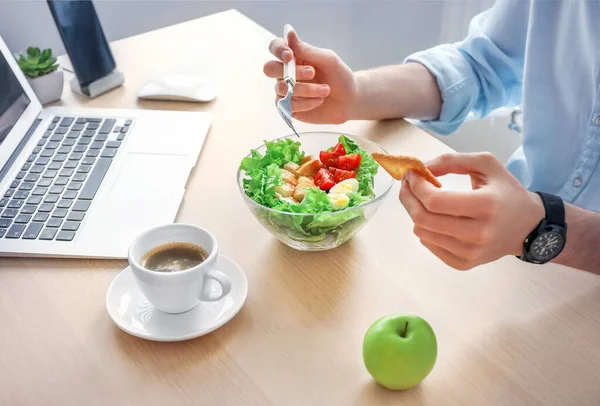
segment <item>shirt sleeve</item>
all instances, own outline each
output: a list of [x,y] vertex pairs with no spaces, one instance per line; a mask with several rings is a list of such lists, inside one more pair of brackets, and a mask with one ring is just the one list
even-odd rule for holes
[[470,23],[468,35],[462,42],[442,45],[410,55],[404,62],[416,62],[425,66],[436,79],[442,96],[442,107],[439,119],[420,122],[426,127],[439,134],[445,135],[453,133],[464,121],[471,111],[477,119],[484,117],[500,107],[515,106],[521,104],[522,84],[528,12],[522,5],[526,3],[508,0],[498,2],[490,9],[474,17]]

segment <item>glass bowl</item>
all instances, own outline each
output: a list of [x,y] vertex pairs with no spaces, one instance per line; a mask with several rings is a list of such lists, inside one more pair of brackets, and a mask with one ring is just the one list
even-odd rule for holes
[[[292,213],[275,210],[259,204],[246,195],[243,185],[245,172],[239,169],[237,175],[238,188],[250,210],[259,222],[277,239],[291,248],[302,251],[325,251],[338,247],[353,238],[359,231],[377,211],[381,203],[390,190],[394,182],[393,178],[380,167],[374,179],[374,188],[375,196],[372,200],[357,206],[334,212],[313,214],[307,213]],[[308,155],[318,157],[320,151],[336,145],[341,134],[330,132],[308,132],[300,134],[301,149]],[[368,153],[379,152],[387,153],[381,146],[367,139],[342,133],[347,137],[353,140]],[[267,147],[263,144],[255,150],[264,155]],[[297,137],[293,134],[282,138],[290,138],[297,141]]]

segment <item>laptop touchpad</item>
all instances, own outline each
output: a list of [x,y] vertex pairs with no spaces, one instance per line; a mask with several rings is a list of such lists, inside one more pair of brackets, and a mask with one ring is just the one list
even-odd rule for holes
[[190,158],[184,155],[167,155],[136,153],[130,153],[126,158],[110,191],[107,201],[107,206],[113,206],[111,212],[118,213],[119,223],[134,227],[138,225],[147,225],[149,218],[158,223],[171,221],[176,213],[173,206],[180,203],[173,200],[181,198],[192,164]]

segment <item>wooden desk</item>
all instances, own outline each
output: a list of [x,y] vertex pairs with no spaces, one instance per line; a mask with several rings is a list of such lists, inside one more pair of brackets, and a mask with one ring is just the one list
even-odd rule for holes
[[[24,259],[0,259],[0,405],[221,405],[464,405],[599,405],[600,397],[600,277],[556,266],[534,267],[510,258],[464,273],[449,269],[421,246],[412,233],[412,223],[393,192],[378,213],[353,241],[335,251],[309,254],[294,251],[279,244],[255,220],[240,197],[234,179],[240,158],[264,139],[290,133],[273,106],[273,84],[262,75],[262,65],[269,57],[267,46],[273,35],[234,10],[115,42],[112,46],[120,68],[126,74],[126,86],[89,102],[65,90],[62,103],[69,105],[203,110],[214,113],[214,123],[177,219],[209,227],[220,241],[222,252],[240,262],[249,278],[249,296],[244,308],[231,322],[208,336],[181,343],[155,343],[128,336],[113,325],[104,308],[106,290],[113,277],[127,264],[123,261]],[[361,346],[364,333],[375,319],[392,312],[411,312],[430,321],[439,340],[439,358],[430,376],[416,389],[396,394],[376,386],[361,363]],[[208,105],[136,101],[135,93],[142,83],[159,73],[174,71],[198,73],[214,78],[220,86],[219,99]],[[377,123],[359,122],[331,128],[371,138],[392,151],[413,154],[427,159],[449,150],[446,146],[403,121]],[[461,179],[445,179],[446,184],[459,184]],[[300,131],[314,127],[300,124]]]

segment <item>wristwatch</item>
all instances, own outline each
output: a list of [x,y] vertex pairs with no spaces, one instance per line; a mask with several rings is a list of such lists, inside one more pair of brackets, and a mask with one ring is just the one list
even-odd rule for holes
[[519,258],[526,262],[538,264],[544,264],[556,258],[562,251],[566,243],[567,225],[565,219],[565,209],[564,204],[561,198],[557,196],[540,192],[535,192],[540,196],[543,203],[546,215],[532,232],[528,235],[523,244],[523,253]]

